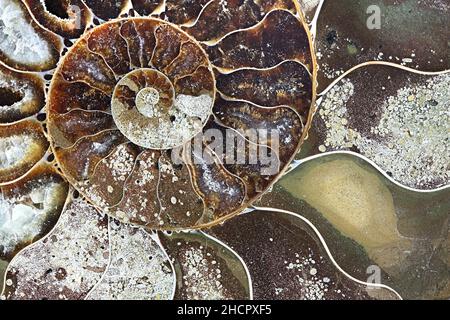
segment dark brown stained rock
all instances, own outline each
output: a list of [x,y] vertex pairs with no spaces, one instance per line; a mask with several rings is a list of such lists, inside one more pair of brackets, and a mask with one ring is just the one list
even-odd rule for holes
[[194,25],[185,28],[186,31],[199,41],[216,41],[227,34],[237,30],[251,27],[258,23],[271,11],[277,9],[286,9],[295,12],[295,5],[293,0],[274,0],[256,1],[252,0],[248,1],[230,0],[225,4],[219,0],[216,0],[209,3],[201,13]]
[[68,148],[72,146],[80,139],[86,136],[90,136],[105,130],[111,129],[114,125],[113,119],[111,115],[102,111],[89,111],[85,110],[75,109],[64,114],[54,114],[47,125],[50,133],[54,139],[53,146],[56,147]]
[[337,300],[367,300],[375,296],[387,298],[395,298],[392,292],[385,289],[366,288],[367,286],[356,282],[347,277],[334,266],[318,238],[311,228],[297,217],[276,212],[256,212],[240,215],[220,226],[214,227],[206,232],[226,243],[240,255],[249,269],[253,284],[254,300]]
[[209,62],[207,57],[204,52],[200,46],[193,42],[185,42],[180,46],[180,51],[177,57],[164,69],[164,73],[174,82],[179,79],[190,75],[194,73],[198,68],[203,67],[209,67]]
[[65,176],[72,182],[82,183],[90,178],[94,171],[97,164],[111,153],[119,145],[127,141],[125,138],[118,130],[107,130],[92,136],[87,136],[80,139],[72,146],[66,149],[61,148],[55,149],[55,155],[60,164]]
[[236,32],[229,35],[213,46],[206,48],[212,64],[226,70],[248,67],[259,68],[266,68],[273,67],[286,60],[295,60],[304,64],[311,71],[313,67],[312,62],[311,52],[308,35],[303,26],[303,24],[298,18],[288,11],[280,10],[276,10],[267,15],[263,21],[254,27]]
[[[56,76],[60,77],[69,82],[84,82],[93,88],[98,89],[109,95],[112,94],[116,81],[114,73],[101,56],[96,54],[89,50],[87,39],[82,38],[71,50],[65,57]],[[58,83],[58,80],[52,83]]]
[[312,100],[312,79],[306,68],[302,64],[292,61],[288,61],[282,63],[276,67],[264,70],[244,69],[227,74],[218,74],[217,79],[217,89],[223,94],[231,98],[241,100],[245,100],[264,107],[289,106],[295,110],[304,117],[308,116],[309,111]]
[[101,56],[116,75],[121,76],[131,71],[130,66],[130,60],[125,39],[120,34],[122,23],[119,22],[113,23],[106,24],[95,29],[90,34],[87,41],[89,50]]
[[[331,82],[344,72],[361,63],[376,60],[387,61],[423,71],[442,71],[450,68],[448,35],[450,31],[449,17],[450,13],[450,5],[448,1],[422,1],[410,0],[402,1],[380,0],[350,0],[340,1],[326,0],[320,12],[317,28],[317,42],[316,47],[320,69],[318,77],[319,87],[319,92],[323,91]],[[380,16],[380,25],[376,26],[378,12]],[[369,28],[373,24],[375,28]]]
[[[295,111],[288,107],[265,108],[259,107],[249,103],[238,101],[228,101],[219,97],[214,107],[214,114],[221,124],[241,132],[251,132],[254,130],[261,130],[260,133],[267,132],[267,145],[276,151],[282,163],[288,163],[290,159],[296,152],[300,143],[303,132],[302,121],[298,114]],[[272,146],[272,141],[277,144]]]
[[180,25],[194,21],[198,17],[203,7],[211,0],[165,0],[166,8],[165,14],[168,18],[170,22]]
[[120,15],[127,4],[128,0],[84,0],[86,4],[93,12],[97,17],[103,20],[108,20],[116,18]]
[[164,3],[164,0],[131,0],[132,6],[133,4],[133,9],[137,11],[140,15],[145,16],[147,16],[153,13],[159,7]]
[[217,142],[205,135],[204,141],[218,156],[226,170],[243,180],[246,187],[247,198],[252,199],[260,195],[263,191],[267,189],[271,183],[277,176],[285,163],[281,163],[275,150],[266,145],[267,141],[262,141],[251,135],[246,136],[243,132],[236,131],[222,125],[217,121],[210,121],[205,128],[205,132],[214,132],[219,133],[226,143],[225,145],[220,145],[213,149],[214,144]]
[[141,67],[143,68],[150,67],[156,43],[155,31],[158,25],[156,22],[151,23],[147,20],[141,19],[134,19],[132,20],[124,21],[120,33],[127,43],[129,56],[130,57],[131,65],[136,68]]
[[244,183],[239,177],[235,176],[225,169],[220,160],[214,152],[203,144],[192,143],[186,146],[184,151],[192,178],[195,189],[205,202],[206,210],[202,223],[203,225],[212,223],[216,220],[221,219],[235,212],[241,208],[246,197],[246,188]]
[[181,77],[175,80],[174,84],[176,92],[186,95],[192,95],[197,96],[205,93],[214,91],[214,76],[209,69],[205,66],[199,66],[192,74]]
[[158,186],[158,196],[161,206],[160,216],[168,225],[172,225],[177,228],[188,228],[196,225],[200,222],[205,212],[205,206],[204,201],[194,188],[191,176],[187,164],[182,161],[174,161],[171,152],[164,152],[159,160],[160,179]]
[[162,70],[174,61],[180,54],[182,43],[187,41],[188,39],[185,35],[181,33],[173,27],[169,25],[160,25],[155,31],[156,43],[156,47],[153,53],[153,57],[151,61],[152,65],[159,70]]
[[55,75],[52,84],[47,103],[48,107],[50,122],[53,116],[63,115],[71,111],[77,110],[94,111],[101,111],[106,113],[110,113],[110,103],[111,97],[102,91],[93,87],[82,81],[74,82],[67,81],[60,75]]

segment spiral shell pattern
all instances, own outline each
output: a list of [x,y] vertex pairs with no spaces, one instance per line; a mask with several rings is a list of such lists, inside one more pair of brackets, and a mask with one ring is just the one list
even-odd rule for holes
[[449,116],[450,82],[447,27],[450,8],[449,1],[379,0],[0,0],[0,299],[171,299],[200,300],[253,299],[448,299],[450,292],[449,180],[450,174]]
[[[240,212],[270,187],[286,168],[299,149],[311,120],[311,105],[314,98],[313,77],[315,73],[310,38],[302,16],[295,1],[229,2],[226,6],[219,1],[192,4],[182,1],[167,1],[165,13],[157,3],[133,1],[134,8],[141,17],[127,15],[88,30],[68,51],[55,71],[49,92],[47,107],[49,136],[58,164],[71,184],[95,205],[121,221],[156,229],[200,228],[218,223]],[[247,157],[252,150],[271,156],[278,171],[267,173],[260,160],[253,163],[230,161],[229,156],[236,157],[243,151]],[[227,140],[227,156],[215,150],[210,132],[220,133],[225,139],[234,133],[231,149]],[[276,130],[279,141],[272,139],[252,141],[243,133],[250,130]]]

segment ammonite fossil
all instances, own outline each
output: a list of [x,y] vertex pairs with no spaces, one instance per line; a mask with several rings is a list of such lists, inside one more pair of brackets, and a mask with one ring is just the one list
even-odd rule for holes
[[[449,103],[448,42],[440,26],[448,21],[449,5],[441,1],[345,1],[311,0],[0,0],[0,286],[2,299],[360,299],[447,298],[450,294],[448,216],[450,209],[448,198],[450,147],[448,137]],[[414,33],[407,19],[411,14],[424,33]],[[372,281],[365,276],[373,269],[382,280]],[[378,19],[385,22],[383,33],[377,27]],[[433,258],[425,267],[423,263],[430,254]],[[399,14],[401,23],[391,17]]]
[[[183,17],[175,17],[166,21],[151,17],[126,18],[105,23],[85,33],[69,50],[60,63],[53,77],[47,105],[49,134],[56,158],[66,178],[95,205],[122,221],[157,229],[196,228],[217,223],[241,211],[270,186],[289,163],[298,149],[309,125],[313,98],[313,59],[308,35],[301,17],[296,15],[295,4],[288,2],[259,5],[249,9],[267,12],[245,31],[239,23],[225,33],[218,27],[225,22],[218,18],[215,26],[209,23],[208,32],[218,28],[217,33],[203,34],[199,26],[187,27],[174,25]],[[238,147],[249,157],[253,148],[273,154],[275,170],[270,174],[264,174],[264,163],[241,164],[228,156],[237,154]],[[261,128],[268,130],[276,125],[283,146],[277,151],[270,147],[271,139],[252,141],[245,136],[248,130]],[[223,134],[236,133],[236,140],[228,143],[226,152],[211,148],[212,141],[207,141],[209,132]],[[198,25],[216,18],[217,8],[211,6],[200,15]],[[234,19],[242,19],[245,7],[238,7]]]

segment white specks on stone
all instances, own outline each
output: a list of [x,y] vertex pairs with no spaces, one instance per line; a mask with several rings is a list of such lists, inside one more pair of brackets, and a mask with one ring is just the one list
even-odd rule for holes
[[326,147],[324,145],[320,145],[318,148],[320,152],[324,153],[325,151],[326,153]]
[[409,58],[404,58],[403,57],[402,62],[406,64],[407,63],[412,63],[413,61],[413,59]]
[[89,295],[87,299],[98,300],[169,300],[174,289],[175,277],[170,267],[169,259],[164,255],[162,250],[146,231],[119,223],[110,219],[111,262],[102,280]]
[[385,171],[390,173],[394,179],[408,186],[421,188],[430,184],[437,185],[444,185],[449,182],[450,172],[450,151],[449,134],[450,112],[450,73],[429,78],[424,84],[415,84],[399,89],[394,96],[387,97],[381,107],[381,120],[370,128],[371,134],[364,136],[348,124],[348,112],[346,104],[355,93],[353,84],[348,79],[344,80],[329,91],[324,98],[320,106],[319,115],[324,122],[326,129],[326,138],[319,151],[323,152],[323,147],[334,150],[356,148],[364,155],[373,161]]
[[211,109],[213,102],[213,98],[209,94],[205,94],[198,96],[193,96],[180,94],[176,97],[174,105],[175,109],[180,111],[180,112],[188,117],[196,118],[201,119],[202,122],[206,121],[211,113]]
[[[174,97],[169,106],[152,103],[160,100],[155,94],[153,87],[146,87],[141,89],[137,95],[135,106],[124,105],[119,98],[114,96],[112,100],[112,113],[116,124],[118,128],[129,140],[138,145],[146,148],[157,149],[169,149],[180,146],[193,138],[201,131],[212,112],[214,99],[212,93],[195,96],[180,94]],[[134,71],[120,80],[115,89],[125,86],[130,87],[129,83],[131,74],[138,72],[145,73],[153,73],[156,71],[143,69],[139,71]],[[172,93],[174,94],[173,86],[167,77],[158,73],[159,76],[167,81],[166,85],[172,86]],[[162,96],[163,92],[158,92],[158,96]],[[169,92],[164,92],[167,96]]]
[[218,264],[209,263],[204,254],[202,248],[192,248],[183,252],[182,262],[183,260],[184,274],[185,290],[191,299],[196,300],[222,300],[226,298],[225,290],[218,277],[217,269],[215,270],[211,267]]
[[[105,160],[107,166],[111,171],[113,178],[117,181],[125,181],[128,176],[131,172],[133,168],[135,159],[133,155],[127,149],[126,145],[121,145],[117,147],[117,148],[111,156]],[[112,191],[107,190],[111,193]]]
[[82,200],[74,200],[62,214],[57,226],[44,240],[22,251],[16,256],[8,267],[7,278],[13,280],[14,285],[5,292],[6,299],[82,299],[100,279],[107,266],[109,258],[108,245],[108,235],[107,220],[92,207]]

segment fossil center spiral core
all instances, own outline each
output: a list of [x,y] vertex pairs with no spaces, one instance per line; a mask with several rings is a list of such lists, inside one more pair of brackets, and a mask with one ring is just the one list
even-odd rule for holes
[[130,141],[142,147],[154,149],[168,149],[183,145],[201,131],[206,120],[210,115],[213,102],[211,95],[191,96],[181,94],[177,96],[173,85],[168,77],[160,71],[147,68],[143,68],[129,72],[116,84],[112,99],[112,114],[117,127]]
[[154,117],[157,110],[155,110],[160,99],[160,95],[158,90],[152,87],[142,89],[137,95],[136,100],[136,106],[139,112],[143,115],[149,117]]

